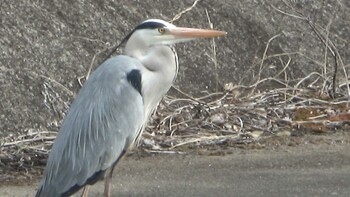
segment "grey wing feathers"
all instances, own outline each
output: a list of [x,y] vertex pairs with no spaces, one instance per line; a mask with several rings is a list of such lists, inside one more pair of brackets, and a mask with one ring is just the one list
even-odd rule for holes
[[52,148],[40,187],[37,196],[59,196],[76,185],[81,186],[86,184],[87,180],[97,172],[105,170],[113,164],[118,158],[121,153],[134,141],[144,122],[143,102],[141,94],[132,86],[126,78],[128,72],[137,68],[137,62],[131,58],[124,56],[118,56],[108,60],[97,69],[86,82],[76,97],[62,125]]

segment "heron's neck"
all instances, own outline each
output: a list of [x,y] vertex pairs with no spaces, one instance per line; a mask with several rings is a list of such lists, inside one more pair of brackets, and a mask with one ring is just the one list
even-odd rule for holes
[[159,74],[158,78],[162,78],[165,80],[170,80],[171,83],[175,77],[177,73],[177,58],[176,53],[171,47],[164,45],[159,45],[149,46],[144,42],[140,39],[130,39],[125,47],[125,54],[138,60],[142,65],[146,69],[154,74]]
[[177,74],[177,69],[178,67],[176,57],[170,47],[166,46],[157,46],[152,48],[150,52],[143,58],[141,62],[147,69],[143,74],[142,84],[144,88],[145,92],[149,92],[149,94],[144,96],[144,101],[146,114],[146,118],[148,118],[171,87],[174,81]]
[[168,77],[173,79],[174,75],[172,78],[171,75],[175,74],[177,63],[176,65],[177,61],[175,55],[173,51],[169,46],[158,45],[150,48],[149,49],[142,58],[139,59],[144,66],[150,71],[160,73]]
[[125,49],[125,54],[128,56],[132,57],[136,59],[139,59],[143,57],[147,52],[148,48],[149,48],[145,42],[141,40],[138,36],[134,35],[136,36],[133,35],[132,39],[130,38],[126,44]]
[[125,54],[129,56],[134,58],[140,62],[140,68],[142,75],[142,85],[143,91],[148,93],[144,95],[145,105],[147,101],[151,108],[155,107],[157,104],[170,88],[176,76],[177,72],[177,56],[169,46],[163,45],[151,45],[145,40],[144,35],[140,34],[139,32],[135,32],[129,39],[125,47]]
[[[130,56],[140,61],[140,68],[142,75],[142,86],[144,94],[144,100],[146,115],[149,116],[150,114],[170,88],[177,74],[178,69],[177,58],[176,53],[168,46],[161,45],[157,45],[149,47],[142,46],[142,42],[138,44],[133,44],[125,48],[126,55]],[[138,46],[137,48],[133,48],[133,46]]]

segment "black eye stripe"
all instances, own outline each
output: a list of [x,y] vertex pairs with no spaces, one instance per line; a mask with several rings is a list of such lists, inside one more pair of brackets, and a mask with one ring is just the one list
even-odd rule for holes
[[164,27],[165,27],[167,26],[163,24],[158,22],[152,21],[148,21],[150,22],[146,22],[142,23],[136,27],[125,37],[121,43],[123,43],[127,41],[136,30],[145,29],[156,29]]
[[135,28],[135,30],[142,29],[155,29],[163,27],[165,27],[165,25],[164,24],[152,21],[148,22],[145,22],[139,25]]

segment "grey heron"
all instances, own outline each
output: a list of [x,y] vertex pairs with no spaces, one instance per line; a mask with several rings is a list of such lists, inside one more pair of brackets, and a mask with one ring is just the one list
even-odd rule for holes
[[124,40],[125,44],[124,54],[112,57],[103,62],[91,75],[80,90],[72,104],[61,126],[50,153],[45,170],[36,195],[38,197],[46,197],[69,196],[84,187],[83,196],[88,196],[88,187],[100,179],[105,179],[104,196],[110,196],[110,183],[114,167],[129,147],[133,146],[140,136],[150,115],[170,88],[176,77],[178,70],[178,63],[176,54],[172,47],[173,44],[188,41],[199,38],[206,38],[224,36],[227,32],[220,31],[177,27],[170,23],[157,19],[149,19],[137,26]]

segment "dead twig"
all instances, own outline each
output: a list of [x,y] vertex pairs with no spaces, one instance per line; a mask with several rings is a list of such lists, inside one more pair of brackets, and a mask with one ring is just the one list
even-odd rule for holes
[[181,18],[182,15],[192,10],[200,0],[195,0],[191,6],[183,10],[179,13],[174,16],[173,19],[170,20],[169,23],[172,23],[177,20]]
[[[324,33],[319,29],[322,29],[309,18],[311,17],[306,17],[306,15],[301,11],[297,9],[289,3],[285,1],[283,1],[283,2],[288,8],[296,13],[297,14],[291,14],[281,10],[281,9],[274,7],[273,8],[277,11],[285,15],[289,16],[306,21],[312,30],[316,35],[320,41],[324,44],[326,49],[332,54],[334,62],[334,70],[332,80],[332,92],[331,96],[333,99],[336,93],[336,81],[338,69],[338,62],[339,62],[343,70],[345,78],[347,84],[350,84],[349,82],[349,78],[343,61],[337,48],[335,44],[329,37],[329,29],[332,22],[332,18],[328,23]],[[348,85],[347,87],[347,94],[350,100],[350,88]],[[325,51],[325,55],[326,57],[326,53]]]

